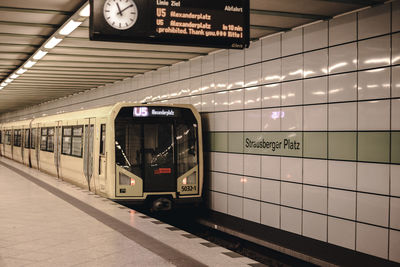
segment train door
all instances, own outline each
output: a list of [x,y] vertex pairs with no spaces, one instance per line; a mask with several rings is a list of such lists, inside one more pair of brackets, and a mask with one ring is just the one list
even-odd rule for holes
[[96,192],[96,188],[95,181],[96,180],[92,179],[93,175],[93,156],[94,134],[94,126],[96,122],[96,118],[87,118],[86,120],[85,118],[84,135],[84,143],[83,164],[83,168],[85,177],[87,181],[89,191],[93,191]]
[[39,169],[39,129],[38,125],[32,125],[31,130],[31,147],[30,151],[31,155],[31,164],[33,168]]
[[99,187],[100,191],[105,193],[106,191],[107,167],[107,161],[106,140],[106,134],[107,136],[106,127],[106,119],[100,119],[98,123],[100,126],[100,130],[99,143],[98,150],[95,154],[99,155],[98,168],[98,175]]
[[58,121],[55,128],[54,147],[54,163],[56,168],[57,178],[60,178],[60,165],[61,147],[61,131],[62,121]]
[[3,144],[2,134],[2,130],[0,127],[0,156],[2,156]]

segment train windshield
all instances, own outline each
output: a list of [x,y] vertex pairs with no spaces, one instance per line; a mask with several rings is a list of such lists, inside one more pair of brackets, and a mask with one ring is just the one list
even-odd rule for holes
[[115,128],[116,164],[122,167],[128,171],[143,179],[144,191],[176,191],[176,179],[190,170],[198,164],[198,132],[197,123],[191,111],[187,109],[180,109],[174,108],[174,116],[161,117],[159,116],[133,116],[132,108],[123,108],[116,119]]

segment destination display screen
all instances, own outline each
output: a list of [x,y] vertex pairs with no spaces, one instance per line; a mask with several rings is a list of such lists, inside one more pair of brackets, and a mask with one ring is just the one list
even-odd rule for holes
[[90,28],[90,40],[119,41],[146,43],[199,46],[222,48],[242,49],[249,46],[249,0],[143,0],[90,0],[91,7]]
[[139,107],[133,107],[133,117],[173,117],[177,116],[177,110],[173,108],[167,107],[153,107],[141,106]]

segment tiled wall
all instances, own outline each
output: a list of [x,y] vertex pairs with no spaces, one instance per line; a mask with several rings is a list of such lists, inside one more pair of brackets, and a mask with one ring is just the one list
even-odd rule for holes
[[[107,104],[125,100],[136,101],[179,103],[192,103],[199,109],[209,125],[210,152],[206,154],[211,158],[210,184],[211,208],[220,212],[379,257],[400,262],[400,1],[350,14],[285,33],[269,37],[254,43],[246,50],[227,50],[162,69],[109,86],[19,112],[8,116],[31,114],[49,114]],[[287,140],[299,142],[299,149],[279,149],[246,147],[246,138],[253,140]]]

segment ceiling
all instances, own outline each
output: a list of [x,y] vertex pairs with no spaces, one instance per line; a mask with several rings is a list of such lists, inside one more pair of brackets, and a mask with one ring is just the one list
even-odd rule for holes
[[[90,41],[88,37],[90,19],[86,19],[79,27],[54,48],[35,65],[0,91],[0,114],[34,105],[73,94],[140,74],[182,61],[207,54],[217,49],[197,47],[157,45]],[[65,22],[87,2],[86,0],[0,0],[0,82],[22,66]],[[288,30],[314,21],[328,19],[334,16],[370,5],[375,5],[385,2],[385,0],[250,0],[250,36],[252,40],[275,33]]]

